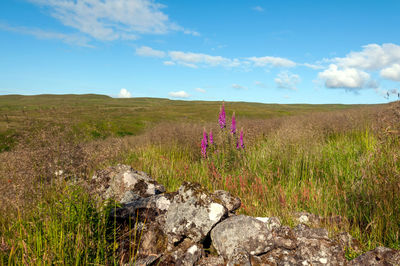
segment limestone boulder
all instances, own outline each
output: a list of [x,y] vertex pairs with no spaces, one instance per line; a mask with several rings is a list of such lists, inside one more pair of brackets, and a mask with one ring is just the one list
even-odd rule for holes
[[219,200],[198,184],[185,182],[179,189],[173,199],[166,214],[166,219],[164,227],[164,232],[168,235],[169,241],[172,244],[179,242],[188,237],[194,243],[202,242],[210,231],[221,219],[227,215],[227,210]]
[[126,204],[130,199],[134,199],[138,196],[143,197],[147,197],[159,194],[165,192],[164,186],[158,183],[148,175],[146,173],[134,170],[131,166],[119,164],[119,165],[110,167],[96,172],[91,181],[92,190],[101,197],[105,199],[109,198],[113,198],[118,201],[122,201]]
[[[274,242],[272,230],[274,228],[271,224],[271,219],[258,219],[253,217],[242,215],[232,216],[216,225],[211,232],[211,236],[212,242],[219,255],[220,255],[229,261],[249,260],[249,255],[256,255],[268,252],[269,250],[273,249],[275,243]],[[235,254],[239,252],[241,254]]]

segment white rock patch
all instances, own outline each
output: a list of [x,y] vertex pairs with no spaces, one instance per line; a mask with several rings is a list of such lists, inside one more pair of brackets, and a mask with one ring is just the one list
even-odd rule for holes
[[195,245],[192,246],[186,251],[193,255],[195,254],[195,253],[198,249],[199,248]]
[[130,187],[128,186],[134,186],[137,182],[137,181],[132,174],[132,173],[127,172],[123,174],[123,181],[126,185],[126,186]]
[[154,184],[149,183],[146,191],[147,194],[151,195],[155,194],[155,188]]
[[266,223],[270,221],[270,218],[268,217],[256,217],[256,219],[264,223]]
[[300,223],[308,223],[309,222],[309,218],[305,215],[301,215],[303,216],[300,216],[298,220],[299,220]]
[[156,207],[161,210],[163,210],[163,211],[168,209],[171,203],[167,198],[163,197],[159,198],[156,202]]
[[327,258],[320,258],[319,260],[322,264],[326,264],[327,262]]
[[209,210],[209,219],[214,222],[217,222],[221,217],[224,213],[224,208],[221,204],[215,203],[211,203]]

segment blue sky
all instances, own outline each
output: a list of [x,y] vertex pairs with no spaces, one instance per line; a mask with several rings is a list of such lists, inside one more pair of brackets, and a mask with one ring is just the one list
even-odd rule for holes
[[91,93],[104,94],[116,97],[158,97],[174,99],[244,101],[272,103],[381,103],[397,100],[400,81],[400,1],[377,0],[313,1],[262,1],[258,0],[236,1],[99,0],[1,0],[0,5],[0,94],[42,94]]

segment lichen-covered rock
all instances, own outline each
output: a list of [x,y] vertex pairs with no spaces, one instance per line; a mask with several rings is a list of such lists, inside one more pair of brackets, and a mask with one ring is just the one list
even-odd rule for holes
[[297,247],[295,251],[295,258],[304,265],[344,265],[346,261],[344,252],[341,246],[336,242],[328,238],[328,233],[325,229],[317,228],[310,228],[305,225],[301,224],[296,227],[294,231],[297,239]]
[[343,249],[339,244],[329,239],[327,231],[324,229],[320,229],[310,228],[305,225],[301,224],[293,230],[288,227],[283,227],[275,229],[273,238],[275,242],[275,247],[270,251],[259,256],[260,262],[259,264],[270,265],[346,265]]
[[[118,201],[124,200],[126,202],[126,198],[130,195],[135,194],[141,197],[147,197],[165,192],[165,188],[160,184],[143,172],[136,171],[129,166],[119,164],[119,165],[111,167],[98,171],[92,178],[91,186],[93,190],[103,198],[113,198]],[[125,194],[129,191],[133,192],[130,194]]]
[[352,266],[371,265],[381,265],[383,266],[400,265],[400,251],[384,247],[378,247],[374,249],[374,250],[366,252],[367,253],[363,254],[349,262],[348,264]]
[[251,259],[250,255],[245,248],[235,248],[227,264],[227,266],[243,265],[244,266],[251,266]]
[[337,215],[325,217],[322,217],[315,214],[304,212],[294,212],[292,216],[297,222],[310,226],[318,227],[322,227],[328,224],[339,226],[343,226],[345,222],[343,218],[343,217]]
[[240,198],[234,196],[230,193],[227,191],[222,190],[218,190],[213,193],[213,194],[216,198],[220,200],[223,205],[227,208],[228,212],[233,212],[241,207],[241,202]]
[[164,228],[164,232],[168,235],[170,244],[178,242],[185,238],[190,238],[195,243],[202,241],[207,235],[213,227],[216,224],[227,214],[227,210],[223,205],[208,192],[199,185],[192,183],[183,183],[182,185],[173,199],[166,214],[166,220]]
[[163,232],[159,225],[156,223],[152,223],[145,226],[142,232],[137,232],[141,234],[138,252],[141,256],[148,256],[153,254],[157,254],[161,255],[161,254],[165,253],[167,246],[167,236]]
[[209,257],[204,257],[198,261],[197,266],[225,266],[225,262],[223,257],[219,256],[207,256]]
[[189,239],[185,239],[184,241],[163,256],[159,261],[159,265],[179,265],[188,266],[197,265],[197,263],[205,254],[202,245],[194,243]]
[[275,217],[255,217],[255,219],[256,219],[263,222],[268,229],[268,230],[272,230],[281,226],[281,222],[280,222],[279,218]]
[[161,255],[156,255],[152,254],[144,258],[138,259],[129,263],[123,264],[126,266],[146,266],[153,265]]
[[359,241],[354,238],[347,232],[341,232],[334,237],[334,240],[338,242],[343,248],[344,249],[349,249],[357,253],[359,253],[361,250],[361,246],[359,242]]
[[171,202],[175,194],[173,193],[164,193],[162,194],[154,195],[150,197],[142,198],[144,197],[136,197],[134,200],[119,207],[114,210],[114,214],[116,218],[124,220],[129,218],[137,220],[141,222],[145,221],[148,223],[157,220],[159,224],[163,224],[165,220],[165,216],[164,215],[168,210],[171,204]]
[[238,248],[243,248],[249,255],[255,255],[267,252],[274,247],[273,235],[268,223],[269,219],[265,219],[265,221],[248,216],[240,215],[230,217],[215,226],[211,232],[211,237],[213,245],[221,256],[229,260],[235,256],[235,250]]
[[290,227],[286,226],[282,226],[282,227],[275,228],[272,232],[275,245],[275,247],[282,248],[289,250],[293,250],[293,249],[297,248],[297,241],[296,236],[292,229]]

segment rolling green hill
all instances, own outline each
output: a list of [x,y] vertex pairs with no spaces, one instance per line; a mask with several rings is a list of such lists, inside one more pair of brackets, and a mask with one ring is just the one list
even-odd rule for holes
[[[188,122],[211,122],[216,120],[215,115],[219,110],[221,102],[197,101],[183,101],[155,98],[131,98],[127,99],[113,98],[104,95],[87,94],[83,95],[38,95],[32,96],[10,95],[0,96],[0,151],[9,149],[14,145],[21,134],[30,131],[34,128],[43,128],[55,126],[68,126],[73,128],[75,133],[81,140],[102,139],[113,136],[137,135],[143,132],[146,128],[151,127],[161,122],[171,121]],[[319,105],[297,104],[290,105],[237,102],[230,102],[227,111],[229,116],[235,109],[239,119],[261,119],[314,112],[321,112],[360,107],[360,105]]]

